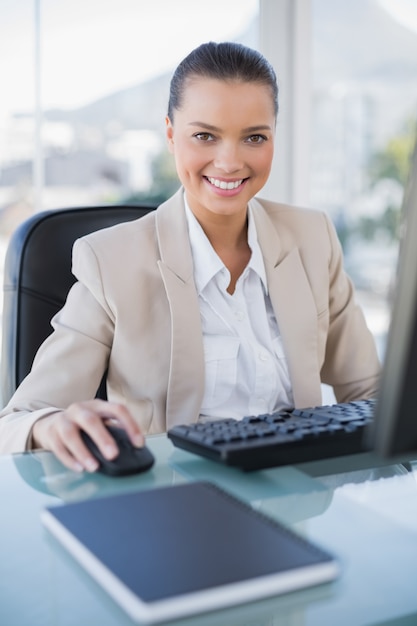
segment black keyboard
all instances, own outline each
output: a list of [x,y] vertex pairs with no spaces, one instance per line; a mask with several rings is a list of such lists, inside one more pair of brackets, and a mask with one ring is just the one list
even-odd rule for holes
[[169,430],[167,434],[175,446],[218,462],[248,471],[286,465],[290,465],[366,451],[363,441],[364,428],[372,421],[376,400],[360,400],[352,402],[301,409],[290,409],[262,415],[245,417],[241,420],[223,419],[176,426]]

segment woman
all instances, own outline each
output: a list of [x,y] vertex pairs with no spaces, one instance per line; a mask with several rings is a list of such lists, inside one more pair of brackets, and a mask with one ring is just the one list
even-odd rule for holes
[[[208,43],[194,50],[177,68],[171,82],[166,134],[182,187],[172,198],[142,219],[91,234],[75,243],[72,268],[78,280],[53,323],[55,331],[40,349],[31,372],[2,413],[0,423],[0,451],[8,452],[40,447],[52,450],[66,466],[77,471],[94,471],[98,464],[81,441],[80,428],[88,432],[109,459],[117,456],[117,446],[103,425],[103,418],[115,419],[124,427],[135,444],[142,445],[145,434],[162,432],[177,424],[206,417],[240,417],[291,406],[311,406],[321,403],[320,382],[333,385],[338,402],[374,396],[380,371],[374,343],[355,300],[352,285],[343,270],[341,249],[333,228],[324,213],[254,199],[269,177],[274,149],[274,135],[278,108],[276,76],[268,61],[256,51],[231,43]],[[109,403],[92,398],[107,367]]]

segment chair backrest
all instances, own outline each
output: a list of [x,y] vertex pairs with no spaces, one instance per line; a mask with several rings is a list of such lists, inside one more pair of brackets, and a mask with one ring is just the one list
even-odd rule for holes
[[7,251],[4,270],[4,290],[2,332],[2,355],[0,375],[2,404],[6,404],[22,380],[30,370],[36,352],[43,341],[53,331],[49,321],[63,305],[69,290],[75,279],[71,272],[71,256],[73,243],[78,238],[91,232],[122,222],[137,219],[157,207],[148,205],[109,205],[93,207],[48,210],[33,215],[19,226],[12,235]]

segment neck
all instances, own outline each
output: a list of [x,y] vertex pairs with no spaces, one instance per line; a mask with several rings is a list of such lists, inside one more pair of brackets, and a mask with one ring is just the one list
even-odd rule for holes
[[247,245],[247,239],[248,223],[247,212],[246,210],[241,213],[233,215],[220,215],[214,214],[202,215],[193,211],[196,218],[200,224],[214,249],[218,252],[218,248],[222,249],[237,250]]
[[231,280],[227,290],[230,294],[234,293],[237,280],[243,272],[249,261],[251,256],[251,252],[247,238],[247,213],[242,215],[226,216],[210,215],[210,219],[202,220],[197,215],[196,217],[203,229],[211,244],[219,257],[230,272]]
[[216,224],[202,225],[203,228],[211,244],[216,251],[223,250],[230,250],[231,252],[247,247],[247,220],[242,224],[228,225]]

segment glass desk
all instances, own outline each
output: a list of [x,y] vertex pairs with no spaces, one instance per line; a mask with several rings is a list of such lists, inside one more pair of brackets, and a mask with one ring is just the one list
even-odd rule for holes
[[195,480],[211,480],[334,553],[341,562],[342,574],[336,582],[230,609],[175,622],[190,626],[330,626],[417,625],[417,464],[399,465],[384,465],[368,454],[244,474],[238,470],[227,468],[174,448],[167,438],[162,435],[148,437],[147,442],[156,457],[156,463],[150,471],[136,477],[108,478],[101,475],[79,475],[66,470],[51,454],[44,452],[0,457],[0,625],[5,626],[84,626],[88,624],[103,626],[123,626],[133,624],[125,614],[48,533],[40,524],[40,511],[47,505]]

